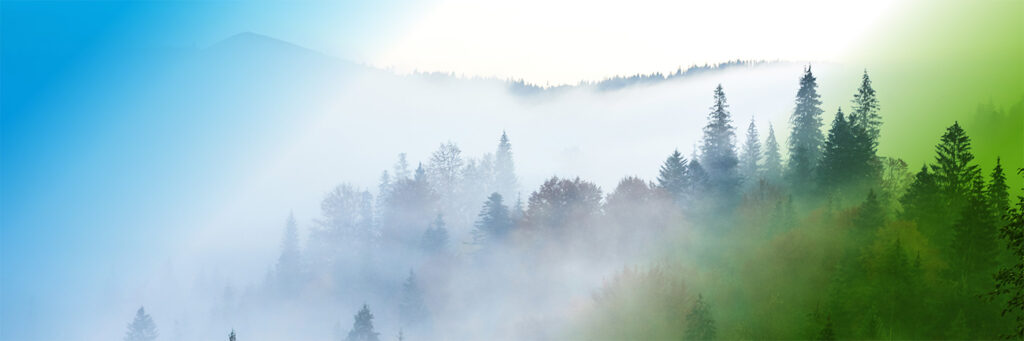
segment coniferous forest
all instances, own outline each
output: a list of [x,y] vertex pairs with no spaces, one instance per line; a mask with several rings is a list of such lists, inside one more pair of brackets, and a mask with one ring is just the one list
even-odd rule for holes
[[[854,339],[1024,339],[1024,200],[1006,179],[1024,175],[1020,165],[1004,165],[997,159],[993,168],[981,168],[972,148],[972,133],[953,120],[944,131],[933,131],[934,152],[929,163],[909,164],[896,155],[877,154],[881,133],[886,113],[866,70],[845,107],[823,108],[816,78],[809,65],[793,79],[799,81],[790,121],[761,127],[730,110],[727,83],[708,90],[704,135],[689,155],[666,145],[664,163],[645,166],[658,169],[657,179],[624,175],[616,187],[604,189],[581,177],[550,177],[538,188],[522,188],[516,174],[514,134],[496,131],[493,153],[466,156],[455,142],[442,142],[427,160],[411,160],[400,152],[392,168],[381,171],[378,188],[360,188],[344,183],[326,192],[304,243],[299,239],[299,218],[282,211],[280,253],[261,285],[225,305],[227,311],[276,310],[289,315],[312,305],[348,312],[303,323],[308,329],[333,330],[333,340],[518,339],[651,340],[778,339],[823,340]],[[125,335],[125,341],[154,340],[159,333],[150,316],[140,307]],[[229,340],[255,338],[245,330],[232,330]],[[584,298],[564,298],[587,282]]]

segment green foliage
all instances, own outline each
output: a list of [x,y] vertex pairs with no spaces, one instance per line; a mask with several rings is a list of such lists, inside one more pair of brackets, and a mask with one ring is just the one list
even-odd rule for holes
[[686,316],[686,329],[685,340],[714,340],[717,332],[715,324],[709,304],[704,300],[703,295],[698,295],[697,299]]
[[878,143],[878,139],[880,135],[881,117],[879,113],[880,105],[870,79],[865,69],[861,83],[856,92],[852,101],[853,105],[850,120],[851,124],[857,126],[867,133],[867,141],[873,149]]
[[821,115],[823,111],[820,107],[821,103],[820,96],[817,91],[816,79],[808,66],[800,80],[800,87],[796,96],[796,107],[790,119],[792,128],[789,139],[789,145],[790,157],[787,169],[789,179],[795,190],[805,190],[809,188],[799,185],[812,178],[814,165],[818,163],[821,154],[820,150],[824,139],[821,132],[822,122]]
[[[1015,324],[1012,332],[1005,336],[1011,338],[1024,339],[1024,196],[1018,196],[1018,201],[1014,207],[1007,210],[1005,216],[1005,224],[1000,227],[999,235],[1006,243],[1007,248],[1013,256],[1014,261],[999,269],[995,277],[995,290],[990,294],[1003,302],[1002,315],[1013,317]],[[1024,167],[1017,172],[1024,175]]]

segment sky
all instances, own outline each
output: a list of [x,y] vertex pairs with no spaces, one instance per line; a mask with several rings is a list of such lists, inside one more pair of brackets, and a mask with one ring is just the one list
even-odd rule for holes
[[[883,39],[881,28],[911,17],[922,2],[898,1],[717,1],[640,2],[583,1],[499,1],[380,1],[3,1],[0,10],[0,96],[0,303],[0,339],[50,339],[67,334],[61,329],[45,331],[51,315],[68,316],[102,306],[103,301],[75,294],[102,292],[117,278],[141,272],[140,268],[164,261],[192,236],[177,231],[216,225],[210,222],[233,212],[232,199],[247,195],[245,184],[259,181],[260,172],[250,172],[242,180],[237,165],[267,163],[253,154],[231,154],[239,149],[267,150],[302,135],[303,127],[272,116],[250,119],[229,110],[220,115],[137,111],[161,105],[151,91],[191,94],[172,85],[144,87],[149,79],[169,79],[166,71],[149,68],[180,53],[205,49],[237,34],[252,31],[331,56],[396,72],[439,71],[469,77],[514,78],[544,85],[568,84],[626,74],[674,71],[678,67],[737,59],[835,62],[859,61],[906,76],[906,68],[877,65],[881,58],[850,49],[866,46],[885,46],[887,51],[909,58],[942,51],[943,42],[926,41],[913,45],[917,53],[900,50],[920,32],[906,34],[907,40]],[[986,68],[985,77],[1002,77],[1007,92],[973,96],[954,106],[932,98],[951,90],[917,86],[928,82],[923,76],[901,84],[916,99],[928,99],[935,108],[972,109],[987,96],[1006,108],[1019,96],[1021,87],[1019,63],[1016,69]],[[1020,24],[992,40],[975,39],[986,32],[949,38],[977,42],[990,57],[1006,44],[1011,52],[1002,65],[1020,55]],[[1000,23],[1012,22],[1019,2],[993,0],[973,11],[1007,8]],[[914,138],[936,138],[947,120],[936,120]],[[990,60],[964,52],[957,62],[981,66]],[[891,151],[930,152],[931,142],[915,143]],[[988,27],[966,13],[954,27]],[[895,120],[895,126],[918,125],[921,120],[909,115]],[[940,19],[956,15],[957,5],[937,9]],[[915,75],[950,69],[948,64],[937,63]],[[924,31],[937,26],[924,24],[912,27]]]

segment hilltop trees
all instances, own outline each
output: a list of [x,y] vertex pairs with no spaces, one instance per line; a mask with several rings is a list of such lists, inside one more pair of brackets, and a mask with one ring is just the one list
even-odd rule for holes
[[734,140],[735,134],[725,94],[721,85],[718,85],[714,91],[714,103],[708,116],[708,123],[704,128],[701,149],[701,164],[707,172],[710,188],[720,195],[734,194],[740,183],[737,167],[739,162],[736,152]]
[[478,219],[475,224],[474,236],[474,242],[481,245],[486,244],[497,243],[503,240],[510,233],[514,223],[510,216],[509,209],[503,202],[503,198],[500,193],[495,192],[490,195],[478,215]]
[[374,316],[369,309],[365,303],[354,317],[353,327],[346,336],[345,341],[379,341],[379,334],[374,330],[373,321]]
[[151,341],[156,339],[159,334],[155,324],[150,316],[145,312],[144,307],[140,307],[137,311],[133,320],[127,327],[127,331],[124,337],[124,341]]
[[747,184],[754,184],[762,175],[761,168],[761,161],[762,153],[759,135],[754,121],[752,117],[747,130],[746,138],[740,158],[739,167],[741,175]]
[[659,187],[669,193],[673,199],[680,203],[682,202],[688,190],[689,183],[687,165],[687,161],[680,153],[677,148],[664,162],[659,171],[659,175],[657,179]]
[[783,173],[782,164],[782,159],[778,143],[775,134],[773,126],[769,123],[769,132],[765,144],[764,163],[763,167],[765,179],[771,182],[778,182],[781,178]]
[[790,119],[792,126],[789,141],[790,156],[787,168],[788,179],[793,189],[800,193],[806,193],[809,189],[805,180],[813,177],[813,169],[818,163],[821,153],[821,146],[824,139],[821,131],[822,123],[821,115],[823,111],[820,107],[821,103],[820,96],[817,91],[816,79],[808,66],[800,80],[800,87],[797,93],[795,109]]

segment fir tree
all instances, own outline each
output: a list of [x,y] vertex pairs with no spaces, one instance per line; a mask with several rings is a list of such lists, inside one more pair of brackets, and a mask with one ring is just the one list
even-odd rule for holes
[[663,189],[671,195],[674,200],[681,202],[687,190],[688,183],[687,178],[687,161],[680,153],[677,148],[664,162],[659,171],[658,181],[659,187]]
[[802,185],[808,179],[813,178],[813,167],[818,163],[821,153],[820,149],[824,139],[821,132],[822,122],[821,115],[823,111],[820,107],[821,103],[817,88],[816,79],[808,66],[800,80],[800,87],[797,93],[795,109],[790,119],[792,126],[789,140],[790,160],[787,168],[788,178],[795,190],[802,191],[809,189]]
[[1000,158],[997,158],[996,164],[990,176],[990,179],[986,191],[987,198],[997,218],[1001,218],[1009,209],[1009,187],[1006,182],[1006,178],[1002,167]]
[[977,165],[972,163],[974,157],[971,151],[971,141],[965,132],[956,121],[953,126],[947,128],[946,133],[942,136],[941,141],[936,147],[937,155],[935,161],[931,168],[934,173],[936,185],[947,197],[951,205],[950,209],[957,212],[968,196],[973,181],[980,176],[980,171]]
[[696,158],[692,158],[687,167],[687,172],[689,176],[688,192],[691,197],[702,196],[707,190],[710,182],[708,174],[703,166]]
[[769,132],[765,144],[766,149],[764,156],[765,161],[763,166],[764,174],[764,178],[773,182],[777,182],[782,176],[782,160],[778,142],[775,136],[773,126],[769,123]]
[[229,341],[236,341],[236,334],[234,329],[232,329],[229,334]]
[[294,215],[290,213],[287,220],[284,234],[281,244],[281,252],[276,267],[277,282],[282,294],[288,295],[297,293],[301,271],[301,256],[299,246],[297,227]]
[[700,294],[693,306],[686,316],[686,328],[685,339],[690,340],[711,340],[715,339],[716,333],[716,327],[709,306],[702,296]]
[[879,112],[880,106],[874,89],[872,88],[871,81],[866,70],[865,70],[862,77],[862,81],[852,101],[853,105],[850,120],[851,124],[858,126],[866,132],[868,141],[872,147],[877,146],[880,134],[881,118]]
[[394,177],[396,182],[404,179],[409,179],[411,175],[407,159],[406,153],[400,153],[396,162],[393,168]]
[[853,167],[851,156],[854,139],[851,128],[840,107],[837,113],[830,129],[826,140],[824,144],[820,163],[818,166],[818,173],[817,177],[819,186],[826,192],[836,190],[847,183]]
[[424,251],[430,254],[438,253],[443,251],[447,248],[449,236],[442,215],[439,213],[424,233],[421,244]]
[[474,242],[478,244],[483,244],[499,242],[505,238],[512,228],[513,222],[510,217],[508,207],[504,205],[501,194],[497,193],[492,193],[484,204],[478,216],[478,220],[475,224],[474,237]]
[[725,95],[722,87],[719,83],[714,92],[714,103],[708,116],[708,122],[704,129],[701,151],[701,163],[707,172],[710,188],[720,194],[727,194],[734,193],[740,181],[737,171],[738,161],[734,143],[735,135]]
[[[999,235],[1005,242],[1007,248],[1013,256],[1014,261],[999,269],[995,276],[995,290],[990,294],[994,297],[1003,298],[1005,303],[1002,310],[1002,316],[1014,316],[1015,323],[1012,334],[1005,335],[1009,338],[1024,339],[1024,196],[1018,196],[1018,201],[1014,207],[1006,211],[1004,223],[1000,228]],[[1024,175],[1024,167],[1017,172]]]
[[885,223],[885,211],[881,204],[881,202],[874,191],[870,190],[866,199],[859,208],[853,221],[854,225],[860,233],[866,233],[867,236],[873,235],[873,232],[882,227]]
[[410,270],[409,275],[403,284],[401,301],[399,307],[399,316],[403,327],[420,327],[428,321],[429,317],[429,313],[424,302],[423,294],[419,286],[414,273]]
[[965,294],[976,295],[982,290],[988,290],[991,286],[990,282],[993,271],[996,265],[998,230],[989,203],[985,198],[983,181],[976,176],[958,219],[953,223],[950,267],[954,275],[952,279]]
[[365,303],[355,316],[353,326],[344,341],[379,341],[378,333],[374,331],[373,320],[374,317]]
[[133,320],[127,327],[127,331],[124,337],[124,341],[151,341],[156,339],[159,334],[156,325],[150,316],[145,311],[143,307],[140,307],[137,311]]
[[506,197],[510,196],[517,191],[518,181],[515,174],[513,156],[509,139],[505,131],[503,131],[495,154],[495,188],[497,192]]
[[740,172],[747,184],[754,184],[761,176],[761,145],[758,133],[753,116],[747,129],[746,140],[740,159],[740,165],[739,163]]

